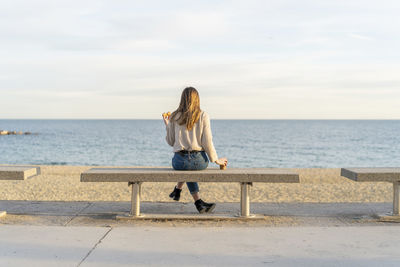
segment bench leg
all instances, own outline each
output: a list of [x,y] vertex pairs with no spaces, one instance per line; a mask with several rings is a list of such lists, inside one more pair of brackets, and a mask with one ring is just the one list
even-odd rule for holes
[[379,221],[384,222],[395,222],[400,223],[400,183],[398,180],[397,182],[393,182],[393,210],[392,214],[388,216],[388,215],[379,216]]
[[134,217],[136,217],[140,216],[140,203],[141,187],[141,183],[139,182],[132,182],[132,186],[131,205],[131,210],[130,215]]
[[241,183],[241,217],[250,217],[250,193],[249,191],[251,183]]
[[393,215],[396,216],[400,216],[400,194],[400,182],[393,182]]

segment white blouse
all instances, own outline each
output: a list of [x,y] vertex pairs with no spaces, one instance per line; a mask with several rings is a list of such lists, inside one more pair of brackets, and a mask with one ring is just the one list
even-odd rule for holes
[[175,121],[170,121],[166,127],[167,134],[166,136],[166,140],[169,145],[173,147],[173,151],[176,152],[183,150],[191,151],[194,150],[201,151],[199,150],[204,150],[207,154],[211,162],[215,162],[218,158],[212,139],[212,134],[210,124],[210,120],[209,116],[206,112],[202,111],[199,120],[195,123],[193,127],[190,131],[186,129],[186,124],[180,125]]

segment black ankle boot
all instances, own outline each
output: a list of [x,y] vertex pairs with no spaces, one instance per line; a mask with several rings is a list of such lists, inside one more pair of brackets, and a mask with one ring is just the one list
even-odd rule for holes
[[180,197],[180,196],[182,189],[178,189],[176,186],[173,191],[173,192],[170,193],[169,197],[176,201],[179,201]]
[[207,203],[200,199],[195,202],[195,205],[199,213],[211,213],[214,209],[216,205],[215,203]]

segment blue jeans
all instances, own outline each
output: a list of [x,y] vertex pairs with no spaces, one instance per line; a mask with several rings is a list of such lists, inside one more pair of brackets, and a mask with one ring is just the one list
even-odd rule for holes
[[[173,158],[172,159],[172,165],[175,170],[203,170],[207,168],[208,167],[208,163],[209,161],[205,152],[201,151],[202,152],[197,152],[184,154],[177,152],[175,153]],[[191,194],[194,194],[199,192],[199,187],[197,182],[187,182],[187,185]]]

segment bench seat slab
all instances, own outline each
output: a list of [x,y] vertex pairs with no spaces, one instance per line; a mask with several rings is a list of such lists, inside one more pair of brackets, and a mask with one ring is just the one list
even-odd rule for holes
[[171,168],[93,168],[81,174],[81,182],[176,182],[180,181],[207,182],[253,182],[276,183],[299,183],[299,175],[296,173],[288,169],[279,169],[271,168],[255,169],[251,168],[247,169],[228,169],[223,171],[211,168],[209,169],[198,171],[178,171]]
[[40,167],[24,166],[0,166],[0,180],[24,180],[40,174]]
[[341,176],[360,182],[396,182],[400,181],[400,168],[341,168]]

